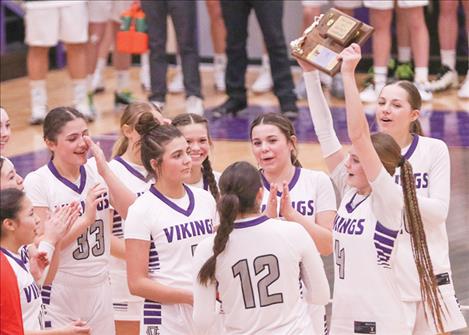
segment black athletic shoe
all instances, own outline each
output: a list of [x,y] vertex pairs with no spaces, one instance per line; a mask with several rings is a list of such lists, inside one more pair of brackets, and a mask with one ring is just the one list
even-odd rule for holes
[[236,116],[240,111],[244,110],[247,106],[247,105],[246,101],[240,100],[233,98],[228,98],[224,103],[217,107],[212,110],[212,115],[216,118],[218,118],[224,115],[233,114],[231,115]]

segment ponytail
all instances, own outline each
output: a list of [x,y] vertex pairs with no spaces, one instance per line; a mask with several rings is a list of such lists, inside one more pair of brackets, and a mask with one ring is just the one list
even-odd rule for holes
[[199,282],[206,285],[210,282],[211,283],[215,282],[216,259],[219,254],[224,251],[229,238],[230,233],[233,231],[235,220],[239,210],[239,199],[237,195],[233,194],[224,194],[219,198],[218,205],[218,209],[220,217],[220,225],[215,236],[213,248],[213,255],[205,262],[200,271],[198,277]]
[[427,319],[428,308],[438,333],[444,333],[443,320],[443,313],[440,301],[441,294],[438,288],[430,256],[428,249],[426,237],[421,216],[419,209],[415,186],[415,182],[411,164],[406,160],[402,160],[400,164],[401,166],[401,181],[405,205],[405,222],[406,228],[410,235],[412,249],[419,278],[420,288],[424,309],[425,316]]
[[202,172],[203,180],[207,180],[209,188],[210,191],[213,197],[217,200],[219,199],[219,192],[217,184],[213,172],[209,158],[208,157],[203,161],[202,166]]
[[200,270],[198,277],[198,281],[202,284],[207,285],[215,281],[216,260],[219,254],[225,250],[230,234],[233,230],[235,220],[239,214],[252,213],[259,213],[259,204],[256,203],[256,198],[259,190],[262,186],[260,172],[248,162],[236,162],[227,167],[220,178],[219,186],[221,194],[219,198],[217,207],[220,217],[220,223],[214,239],[213,254],[205,263]]

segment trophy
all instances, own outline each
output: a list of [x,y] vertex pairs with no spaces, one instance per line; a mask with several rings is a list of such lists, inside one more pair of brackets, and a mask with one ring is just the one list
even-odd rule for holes
[[341,62],[337,58],[341,51],[353,43],[362,45],[367,41],[374,29],[374,28],[334,8],[332,8],[324,14],[316,18],[312,25],[306,29],[301,37],[295,40],[290,43],[291,51],[292,55],[305,61],[313,65],[320,70],[334,77],[340,69]]

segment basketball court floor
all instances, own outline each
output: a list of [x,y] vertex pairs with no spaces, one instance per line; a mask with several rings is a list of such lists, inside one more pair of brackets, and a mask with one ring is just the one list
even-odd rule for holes
[[[449,147],[451,162],[451,202],[447,225],[454,282],[457,295],[463,307],[469,305],[469,100],[459,100],[454,89],[440,94],[436,94],[432,102],[423,106],[421,120],[426,135],[444,140]],[[278,111],[278,103],[272,92],[260,95],[249,94],[249,108],[236,117],[229,116],[216,120],[211,119],[210,109],[223,102],[227,98],[224,94],[215,92],[210,67],[202,67],[203,94],[205,99],[206,116],[210,121],[210,132],[214,143],[211,160],[215,170],[221,171],[232,162],[239,160],[246,160],[256,164],[250,149],[248,131],[250,122],[260,113],[271,111]],[[44,164],[50,158],[42,139],[42,127],[28,125],[30,115],[29,98],[29,84],[27,78],[20,78],[0,83],[0,103],[9,113],[12,126],[12,136],[5,153],[14,163],[20,175],[24,176],[29,172]],[[105,92],[95,96],[95,104],[99,111],[99,115],[96,121],[90,124],[91,135],[100,142],[108,157],[119,128],[119,112],[115,111],[113,103],[114,77],[112,69],[108,68],[104,74],[107,81]],[[299,101],[300,113],[295,126],[300,143],[299,148],[299,158],[304,167],[325,170],[316,137],[314,133],[306,101]],[[50,71],[47,84],[50,108],[62,105],[68,105],[72,101],[70,80],[64,70]],[[333,113],[335,128],[342,143],[348,143],[344,106],[344,102],[330,97],[330,105]],[[165,116],[172,117],[185,111],[184,94],[168,95]],[[132,90],[139,99],[145,100],[146,95],[140,88],[138,78],[138,68],[131,68]],[[333,277],[332,256],[324,259],[331,285]],[[257,72],[255,68],[250,68],[247,75],[247,84],[252,83]],[[366,107],[368,114],[372,115],[375,107],[370,105]],[[469,334],[469,330],[463,330],[452,334]],[[469,322],[469,310],[463,312]],[[369,123],[373,123],[373,117],[368,116]],[[301,74],[295,72],[296,78]],[[173,75],[170,69],[169,78]]]

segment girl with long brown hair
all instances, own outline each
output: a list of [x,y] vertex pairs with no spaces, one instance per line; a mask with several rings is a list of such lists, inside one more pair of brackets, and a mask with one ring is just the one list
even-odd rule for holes
[[[415,264],[419,270],[422,298],[428,305],[427,312],[434,317],[436,328],[442,329],[443,307],[435,280],[423,229],[422,220],[418,205],[411,165],[401,153],[400,147],[390,135],[379,133],[371,135],[363,110],[354,76],[355,67],[360,59],[360,47],[354,44],[342,53],[342,72],[345,88],[348,133],[353,145],[347,158],[334,132],[328,106],[320,90],[317,72],[307,64],[300,62],[304,70],[311,112],[324,157],[342,199],[334,225],[335,280],[331,331],[335,334],[360,333],[374,331],[378,334],[413,334],[413,324],[401,320],[409,320],[409,310],[402,301],[398,278],[398,264],[406,260],[395,252],[400,248],[398,233],[405,228],[410,231]],[[394,183],[393,175],[398,167],[403,171],[402,189]],[[363,307],[359,309],[350,309],[351,305]]]
[[213,197],[205,190],[184,185],[190,176],[191,166],[190,148],[181,132],[174,125],[162,125],[155,119],[153,114],[146,112],[139,117],[135,129],[140,136],[140,145],[141,159],[147,173],[154,178],[154,184],[130,206],[124,228],[128,283],[130,292],[145,299],[140,325],[140,334],[144,335],[153,333],[166,334],[195,334],[192,318],[192,285],[191,274],[193,253],[198,243],[213,232],[216,218],[216,205]]
[[[217,318],[221,317],[216,308],[217,292],[222,297],[224,334],[315,334],[313,322],[306,303],[322,305],[327,303],[329,295],[329,287],[320,256],[312,240],[308,237],[304,228],[298,223],[269,218],[261,213],[260,207],[264,191],[259,171],[248,162],[236,162],[227,167],[220,178],[220,198],[218,202],[218,209],[220,216],[220,224],[215,236],[205,239],[197,248],[194,263],[194,322],[199,328],[200,333],[206,334]],[[306,289],[302,296],[299,284],[299,278],[303,283]]]

